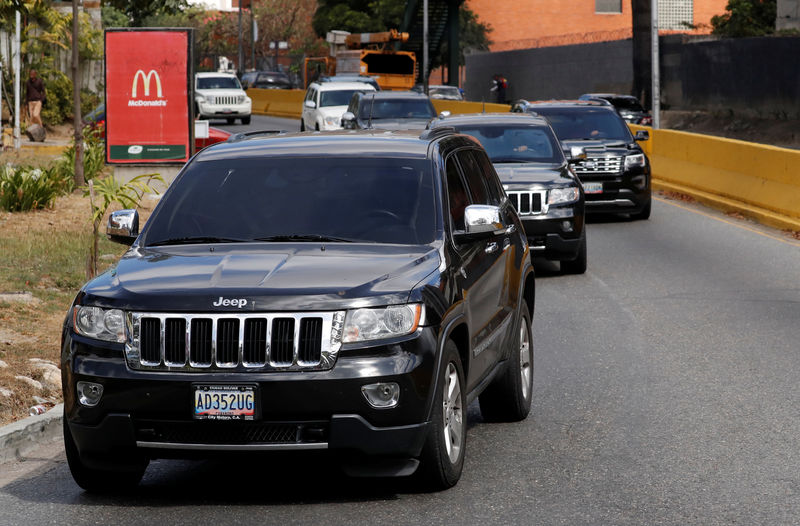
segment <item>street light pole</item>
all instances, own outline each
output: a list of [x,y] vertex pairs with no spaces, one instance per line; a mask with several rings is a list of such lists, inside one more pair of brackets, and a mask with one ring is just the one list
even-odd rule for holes
[[243,61],[243,48],[242,21],[242,6],[243,0],[238,0],[238,58],[237,69],[239,73],[240,79],[244,72]]
[[423,80],[423,88],[426,95],[428,94],[428,72],[429,50],[428,33],[429,29],[428,10],[428,0],[424,0],[423,3]]
[[653,118],[652,129],[660,129],[660,74],[659,51],[658,14],[658,0],[652,0],[651,15],[651,63],[652,93],[651,97],[652,105],[652,116]]
[[17,152],[20,148],[20,68],[21,40],[21,15],[19,9],[16,12],[16,31],[14,43],[14,48],[13,65],[15,74],[14,83],[15,104],[14,119],[14,127],[13,131],[14,139],[14,147]]

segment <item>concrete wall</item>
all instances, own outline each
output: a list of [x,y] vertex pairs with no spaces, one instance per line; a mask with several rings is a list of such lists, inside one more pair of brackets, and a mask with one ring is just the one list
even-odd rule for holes
[[610,42],[488,53],[473,54],[466,57],[467,80],[464,88],[470,99],[476,101],[485,100],[495,102],[494,94],[490,91],[492,74],[499,73],[508,78],[509,86],[506,96],[508,101],[523,98],[530,100],[558,98],[575,98],[585,92],[614,92],[629,93],[633,82],[632,59],[632,40],[619,40]]

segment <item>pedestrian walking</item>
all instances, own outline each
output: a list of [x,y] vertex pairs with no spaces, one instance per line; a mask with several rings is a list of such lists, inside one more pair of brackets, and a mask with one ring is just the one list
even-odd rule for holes
[[47,99],[43,81],[38,75],[36,69],[31,69],[29,77],[26,83],[26,99],[30,123],[33,124],[43,125],[40,115],[43,102]]
[[508,82],[503,76],[499,74],[495,74],[492,79],[493,85],[490,91],[495,92],[496,96],[496,102],[502,104],[506,104],[506,90],[508,86]]

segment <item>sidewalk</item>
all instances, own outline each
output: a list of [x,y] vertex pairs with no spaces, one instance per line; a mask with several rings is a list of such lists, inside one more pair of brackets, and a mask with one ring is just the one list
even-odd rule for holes
[[29,451],[48,442],[54,442],[62,438],[62,420],[64,407],[62,402],[41,415],[30,416],[22,420],[0,427],[0,464],[13,461],[23,456]]
[[26,137],[22,137],[20,143],[20,151],[26,151],[46,155],[59,155],[66,149],[69,147],[71,141],[66,139],[46,139],[42,142],[35,142],[31,141]]

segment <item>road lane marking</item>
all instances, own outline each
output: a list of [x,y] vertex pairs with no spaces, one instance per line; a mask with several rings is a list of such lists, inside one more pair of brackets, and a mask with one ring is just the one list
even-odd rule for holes
[[681,205],[671,200],[653,196],[653,199],[663,203],[668,204],[686,210],[690,212],[710,218],[757,234],[795,247],[800,247],[800,242],[795,241],[768,234],[758,230],[740,224],[736,222],[730,221],[702,211],[696,210],[686,206]]

